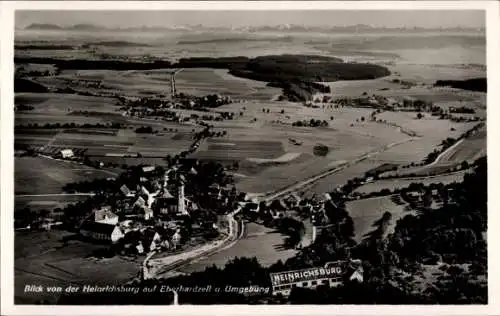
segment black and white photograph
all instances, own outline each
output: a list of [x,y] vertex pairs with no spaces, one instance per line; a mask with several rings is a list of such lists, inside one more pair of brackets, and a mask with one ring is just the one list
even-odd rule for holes
[[11,48],[13,52],[11,66],[12,104],[1,104],[11,112],[11,143],[12,189],[12,209],[2,209],[3,222],[7,213],[13,214],[6,233],[11,234],[12,281],[10,298],[15,306],[34,305],[79,306],[149,305],[489,305],[488,226],[487,91],[498,89],[487,81],[487,41],[488,30],[486,9],[373,9],[368,1],[357,9],[289,9],[277,4],[275,10],[258,10],[259,2],[241,9],[211,9],[208,4],[199,9],[146,8],[142,9],[99,8],[15,9]]

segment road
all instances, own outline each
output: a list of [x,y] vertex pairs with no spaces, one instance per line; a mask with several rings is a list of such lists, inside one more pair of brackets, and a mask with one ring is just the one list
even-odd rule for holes
[[183,68],[180,68],[173,72],[171,76],[171,93],[172,97],[176,96],[176,89],[175,80],[175,76],[182,71],[183,71]]
[[327,170],[319,174],[282,189],[276,192],[272,192],[259,198],[262,201],[268,202],[275,199],[298,191],[302,188],[315,182],[321,179],[336,173],[346,168],[363,161],[371,157],[389,149],[407,142],[412,141],[417,138],[411,138],[400,142],[392,143],[383,147],[370,152],[363,155],[352,161],[346,162],[332,169]]
[[202,245],[189,251],[161,258],[151,259],[153,253],[144,260],[143,267],[143,275],[144,279],[157,278],[167,274],[172,271],[190,263],[202,257],[209,256],[228,248],[232,247],[240,239],[244,236],[245,229],[243,223],[235,220],[234,215],[240,210],[240,208],[227,216],[229,227],[229,232],[226,238]]

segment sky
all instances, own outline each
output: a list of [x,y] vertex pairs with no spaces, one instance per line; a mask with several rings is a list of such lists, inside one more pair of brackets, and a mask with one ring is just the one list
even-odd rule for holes
[[346,10],[325,10],[321,11],[63,11],[16,11],[16,28],[22,28],[33,23],[49,23],[63,26],[86,23],[109,27],[161,26],[165,27],[183,25],[202,25],[210,27],[235,27],[292,24],[311,26],[339,26],[361,24],[371,25],[377,27],[402,27],[449,28],[453,27],[476,28],[485,26],[485,12],[477,10],[457,11],[433,10],[407,11],[380,10],[376,11]]

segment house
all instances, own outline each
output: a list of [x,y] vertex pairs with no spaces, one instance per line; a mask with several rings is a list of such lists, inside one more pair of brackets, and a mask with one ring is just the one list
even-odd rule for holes
[[153,218],[154,214],[151,208],[147,207],[141,207],[139,211],[139,217],[145,220],[149,220]]
[[70,149],[64,149],[60,151],[60,154],[62,158],[66,159],[74,157],[74,154],[72,150]]
[[93,239],[93,240],[106,242],[117,243],[120,239],[124,237],[124,235],[120,227],[116,225],[101,223],[90,221],[85,221],[80,228],[80,232],[82,236]]
[[145,251],[149,252],[155,250],[161,243],[161,238],[159,234],[155,230],[151,229],[145,229],[142,233],[142,237],[141,241],[142,245],[143,246]]
[[173,197],[166,197],[160,196],[160,197],[156,199],[153,205],[153,209],[154,209],[156,213],[165,214],[173,214],[177,213],[178,207],[178,202],[177,198]]
[[144,173],[149,173],[155,170],[155,166],[146,166],[142,167],[143,174]]
[[98,210],[95,210],[93,214],[93,221],[99,223],[114,225],[118,224],[119,218],[118,216],[111,211],[111,207],[107,206],[105,206]]
[[145,199],[142,197],[140,195],[134,203],[133,206],[134,208],[137,207],[141,208],[147,206]]
[[40,228],[44,230],[49,231],[51,230],[52,226],[58,226],[63,224],[63,222],[59,221],[55,221],[55,220],[51,218],[47,218],[45,219],[44,219],[40,226]]
[[149,197],[150,193],[144,186],[141,186],[140,189],[141,194],[148,195]]
[[177,246],[180,242],[182,238],[181,234],[180,233],[180,229],[177,229],[176,231],[171,238],[172,247],[177,248]]
[[194,167],[192,167],[188,173],[192,175],[197,175],[198,173]]
[[251,203],[247,203],[245,207],[246,210],[254,212],[259,212],[259,210],[260,208],[258,203],[250,202]]
[[284,201],[282,200],[274,200],[268,204],[267,207],[270,210],[278,212],[283,212],[287,210],[288,208]]
[[135,196],[134,192],[132,192],[125,184],[120,187],[120,191],[124,196],[129,197],[133,197]]

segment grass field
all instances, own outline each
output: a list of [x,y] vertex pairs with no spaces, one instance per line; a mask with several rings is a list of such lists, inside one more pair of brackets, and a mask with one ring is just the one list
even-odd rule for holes
[[33,303],[42,299],[47,299],[53,303],[57,301],[59,295],[45,292],[41,294],[33,293],[24,293],[24,285],[61,286],[83,284],[120,285],[136,276],[140,269],[140,260],[134,261],[116,257],[109,259],[98,259],[89,257],[93,251],[104,248],[106,246],[83,242],[73,238],[73,234],[63,231],[53,230],[49,232],[19,232],[15,234],[15,257],[14,261],[15,295],[16,301],[27,303]]
[[111,123],[114,121],[106,117],[88,116],[66,115],[56,114],[34,113],[16,113],[14,116],[14,125],[22,125],[33,124],[44,125],[48,123],[53,124],[59,123],[62,124],[68,123],[83,124]]
[[367,235],[376,229],[374,225],[375,222],[380,219],[385,212],[389,212],[393,215],[386,233],[392,232],[398,219],[412,213],[404,210],[404,205],[399,205],[393,202],[390,196],[385,196],[383,197],[379,197],[359,200],[348,202],[346,205],[347,210],[354,221],[355,235],[354,239],[358,242],[362,241]]
[[214,265],[221,267],[225,265],[227,261],[236,257],[256,257],[263,266],[269,266],[280,260],[284,261],[295,254],[296,250],[282,249],[285,237],[272,229],[253,223],[247,223],[247,235],[230,248],[223,250],[218,253],[200,260],[180,269],[180,271],[185,273],[203,270],[207,267]]
[[303,190],[306,191],[306,196],[311,196],[314,194],[321,194],[329,192],[333,192],[336,188],[345,184],[350,180],[356,177],[362,176],[368,171],[381,165],[376,161],[366,160],[344,169],[334,174],[324,178],[316,182],[311,186]]
[[451,163],[459,163],[463,161],[472,161],[482,156],[486,155],[487,146],[486,139],[486,131],[484,130],[469,138],[465,139],[450,151],[448,151],[440,157],[440,162]]
[[116,104],[116,99],[104,97],[84,96],[73,94],[49,93],[17,93],[15,97],[15,104],[32,105],[35,109],[29,112],[32,113],[55,114],[64,115],[73,111],[89,111],[111,113],[116,112],[120,109]]
[[456,172],[452,174],[448,174],[429,177],[399,178],[401,179],[384,179],[375,181],[371,183],[366,184],[356,189],[355,192],[365,193],[376,192],[380,191],[383,189],[388,189],[392,191],[395,189],[399,189],[407,187],[412,183],[422,183],[426,185],[433,183],[440,183],[447,184],[455,182],[461,182],[466,171],[462,171],[460,172]]
[[15,190],[15,194],[21,194],[25,195],[34,194],[55,194],[62,193],[62,187],[70,182],[87,181],[99,178],[106,178],[116,176],[103,170],[97,170],[92,168],[77,164],[40,157],[23,157],[19,158],[15,158],[15,168],[14,172]]
[[14,199],[14,210],[16,211],[27,207],[31,210],[36,212],[42,210],[52,210],[56,208],[63,208],[69,204],[70,204],[86,200],[88,196],[77,195],[43,196],[34,196],[30,195],[28,196],[16,196]]
[[176,87],[179,92],[200,96],[216,93],[225,96],[229,96],[234,99],[270,100],[277,95],[281,94],[281,89],[269,87],[266,87],[266,83],[258,81],[235,77],[229,74],[227,70],[219,69],[197,68],[191,68],[180,71],[176,76]]

